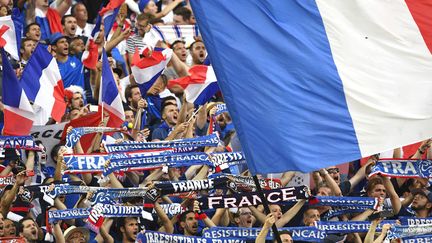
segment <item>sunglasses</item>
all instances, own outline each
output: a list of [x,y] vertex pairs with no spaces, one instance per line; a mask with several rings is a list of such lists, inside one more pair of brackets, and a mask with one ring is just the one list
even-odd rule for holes
[[327,171],[330,175],[331,174],[339,173],[339,168],[330,168],[332,169],[327,169]]

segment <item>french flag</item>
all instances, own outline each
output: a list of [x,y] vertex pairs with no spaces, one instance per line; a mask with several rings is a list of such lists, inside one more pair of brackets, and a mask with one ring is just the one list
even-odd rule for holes
[[20,60],[20,54],[19,52],[21,43],[21,39],[22,25],[19,19],[20,14],[18,9],[14,8],[12,14],[7,16],[0,17],[0,47],[3,47],[5,51],[9,53],[15,60]]
[[111,127],[120,127],[124,121],[125,117],[121,98],[115,81],[113,75],[111,68],[108,61],[107,56],[105,49],[103,49],[102,58],[102,75],[100,83],[100,89],[99,104],[102,105],[103,109],[108,111],[110,118],[107,125]]
[[29,135],[33,124],[34,115],[32,107],[23,89],[20,84],[3,48],[1,48],[2,61],[3,67],[3,74],[2,78],[3,82],[3,90],[2,95],[4,106],[4,122],[3,135],[18,136],[22,136]]
[[172,80],[169,81],[168,88],[169,88],[175,85],[180,85],[184,90],[186,97],[187,102],[192,103],[196,105],[202,105],[208,101],[214,95],[219,91],[219,87],[217,81],[217,79],[212,66],[200,65],[195,65],[189,69],[190,76],[188,76]]
[[145,49],[143,53],[145,57],[141,58],[138,50],[136,50],[133,56],[131,66],[131,70],[136,82],[140,86],[140,90],[142,94],[146,94],[147,92],[157,79],[162,73],[171,59],[173,53],[172,49],[165,48],[167,49],[155,48],[150,57],[148,57],[148,49]]
[[126,0],[111,0],[106,7],[102,8],[100,12],[99,13],[100,16],[102,16],[102,21],[105,28],[104,27],[105,34],[105,38],[108,38],[108,36],[114,24],[117,15],[119,11],[121,6],[124,2]]
[[335,0],[245,1],[208,1],[190,0],[207,49],[218,78],[220,87],[231,115],[248,162],[248,166],[253,174],[292,171],[308,172],[329,166],[354,160],[432,137],[432,0],[379,1],[371,0]]
[[[65,112],[66,106],[63,83],[56,59],[53,57],[43,45],[37,45],[23,72],[20,82],[29,100],[32,101],[35,109],[35,114],[34,125],[45,125],[51,116],[56,122],[61,122],[61,119]],[[39,112],[36,106],[40,107]]]

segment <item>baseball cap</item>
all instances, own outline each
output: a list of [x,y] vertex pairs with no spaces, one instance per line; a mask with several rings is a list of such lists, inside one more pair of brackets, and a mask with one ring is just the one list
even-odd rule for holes
[[55,32],[57,33],[53,33],[49,38],[49,44],[52,45],[56,44],[56,42],[62,38],[67,38],[64,35],[59,32]]
[[416,189],[412,191],[413,196],[414,196],[418,194],[420,194],[424,196],[428,199],[429,202],[432,202],[432,194],[429,190],[423,189]]

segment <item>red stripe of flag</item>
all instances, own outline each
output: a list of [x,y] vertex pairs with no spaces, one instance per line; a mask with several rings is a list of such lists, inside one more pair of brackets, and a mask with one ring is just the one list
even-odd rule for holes
[[432,54],[432,0],[405,0],[406,3],[416,23],[427,46]]

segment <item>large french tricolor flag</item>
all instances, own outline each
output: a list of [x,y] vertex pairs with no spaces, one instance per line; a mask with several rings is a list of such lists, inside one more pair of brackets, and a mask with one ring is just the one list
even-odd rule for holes
[[184,77],[172,80],[170,80],[168,86],[169,88],[175,85],[180,85],[184,90],[186,97],[187,102],[192,103],[196,105],[202,105],[208,101],[214,95],[219,91],[219,87],[217,81],[217,79],[212,66],[200,65],[195,65],[189,69],[189,76]]
[[2,47],[16,60],[20,60],[20,54],[19,52],[21,43],[21,39],[22,25],[19,20],[19,14],[20,16],[19,10],[15,8],[13,11],[12,15],[0,17],[0,47]]
[[[39,44],[35,49],[24,70],[21,79],[21,84],[29,100],[32,101],[35,109],[35,116],[34,125],[45,125],[51,116],[56,122],[61,122],[61,119],[65,112],[66,106],[63,83],[56,59],[49,53],[45,46]],[[35,106],[40,107],[40,109],[35,107]]]
[[286,171],[290,170],[307,172],[328,166],[350,161],[432,137],[432,0],[379,1],[373,0],[328,0],[222,1],[191,0],[192,6],[223,94],[236,128],[251,171],[255,174]]
[[113,75],[111,68],[108,61],[107,56],[105,49],[103,49],[102,58],[102,78],[101,76],[99,103],[103,108],[105,110],[109,112],[110,118],[107,125],[111,127],[117,127],[121,126],[125,119],[125,117],[121,98],[115,81]]
[[112,28],[116,18],[121,6],[124,2],[126,0],[110,0],[106,7],[102,8],[100,12],[99,13],[100,16],[102,16],[102,20],[104,27],[105,34],[105,38],[108,38],[108,36]]
[[22,136],[29,135],[32,127],[33,121],[34,116],[32,107],[23,89],[20,84],[3,48],[0,49],[2,58],[3,74],[2,78],[3,82],[2,100],[4,104],[4,122],[3,135]]
[[147,92],[157,79],[162,73],[171,59],[173,52],[172,50],[167,48],[166,49],[156,48],[151,54],[151,56],[148,56],[148,49],[143,50],[144,56],[142,59],[138,50],[136,50],[133,56],[131,66],[131,70],[136,82],[139,86],[142,94],[146,94]]

